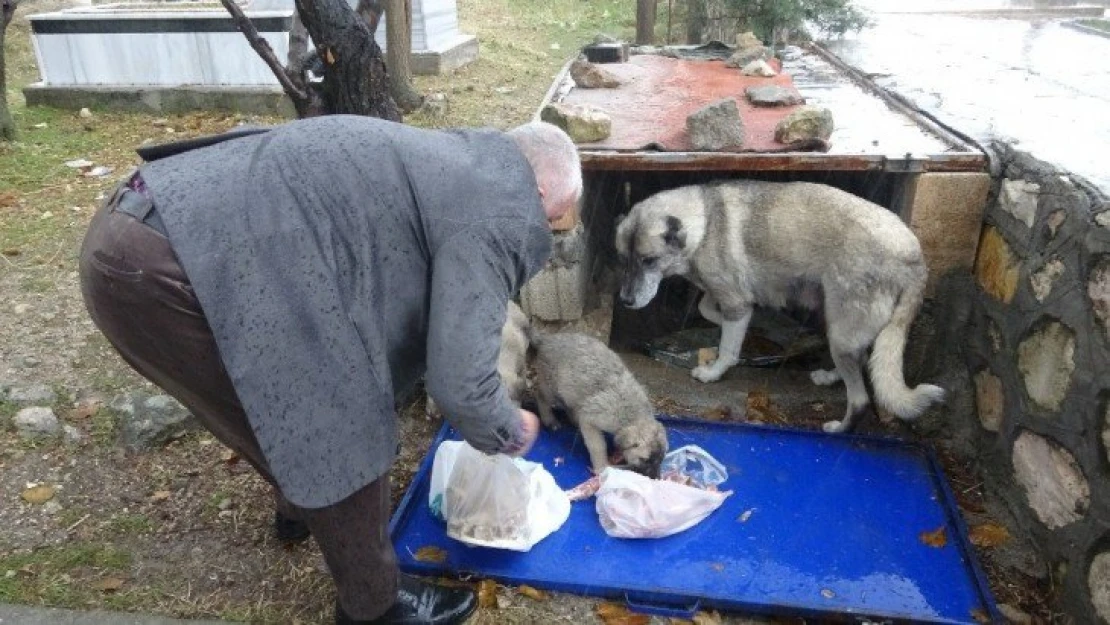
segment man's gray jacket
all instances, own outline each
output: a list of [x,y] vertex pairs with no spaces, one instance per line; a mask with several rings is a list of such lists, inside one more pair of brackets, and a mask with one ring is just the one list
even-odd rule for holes
[[287,499],[310,509],[334,504],[388,471],[399,445],[393,398],[407,393],[425,372],[427,388],[453,426],[475,447],[492,453],[517,432],[519,418],[495,370],[507,301],[545,262],[552,244],[533,171],[513,141],[496,130],[429,131],[366,117],[328,116],[288,123],[264,133],[237,138],[146,163],[140,169],[172,245],[206,314],[227,370],[273,474]]

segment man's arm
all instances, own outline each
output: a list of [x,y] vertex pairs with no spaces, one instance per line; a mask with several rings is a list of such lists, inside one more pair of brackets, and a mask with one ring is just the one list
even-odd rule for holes
[[494,231],[472,226],[455,235],[438,250],[433,260],[427,352],[426,386],[447,419],[474,448],[489,453],[512,453],[527,444],[528,433],[523,430],[521,412],[511,401],[497,371],[497,366],[507,302],[526,272],[522,255],[527,234],[505,226]]

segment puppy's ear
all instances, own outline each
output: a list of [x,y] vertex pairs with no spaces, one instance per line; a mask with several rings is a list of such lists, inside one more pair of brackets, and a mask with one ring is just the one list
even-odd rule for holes
[[684,249],[686,240],[686,234],[681,220],[674,216],[667,216],[666,221],[667,229],[663,235],[663,240],[668,246],[679,250]]

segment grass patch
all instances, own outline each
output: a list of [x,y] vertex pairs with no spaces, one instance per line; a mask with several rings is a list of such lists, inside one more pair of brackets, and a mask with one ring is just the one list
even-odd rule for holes
[[95,586],[97,581],[109,575],[122,577],[131,566],[132,555],[107,544],[85,543],[81,544],[42,548],[28,553],[0,555],[0,603],[41,604],[63,607],[78,607],[99,603],[104,592]]
[[154,529],[154,524],[146,515],[135,513],[126,513],[113,516],[107,524],[107,528],[110,532],[127,535],[151,533]]

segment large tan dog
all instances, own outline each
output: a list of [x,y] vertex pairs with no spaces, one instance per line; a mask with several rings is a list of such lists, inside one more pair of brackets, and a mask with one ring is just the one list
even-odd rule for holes
[[662,191],[636,204],[618,226],[615,244],[626,268],[619,299],[627,306],[640,309],[654,297],[662,277],[682,275],[704,291],[698,310],[723,329],[716,362],[693,369],[692,376],[705,383],[716,381],[738,361],[754,306],[782,307],[789,303],[810,307],[824,306],[829,344],[836,371],[813,371],[814,383],[829,384],[844,380],[849,401],[844,419],[824,424],[826,432],[848,431],[870,402],[863,378],[863,364],[871,347],[870,368],[876,402],[904,420],[914,420],[934,403],[944,401],[944,390],[925,383],[910,390],[903,379],[903,356],[908,330],[922,303],[927,271],[917,238],[897,215],[875,204],[831,186],[801,182],[726,181]]

